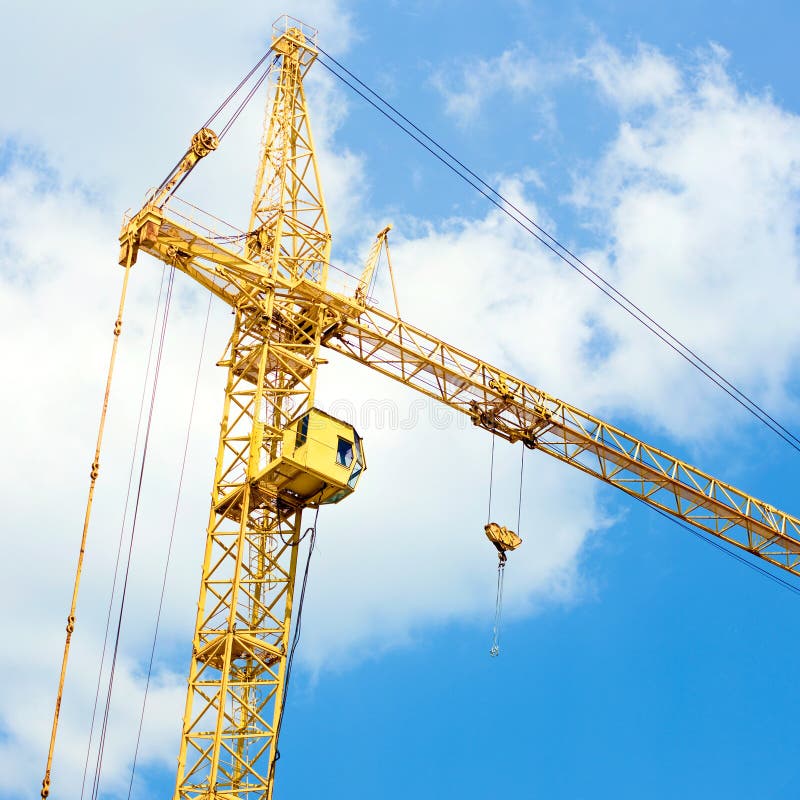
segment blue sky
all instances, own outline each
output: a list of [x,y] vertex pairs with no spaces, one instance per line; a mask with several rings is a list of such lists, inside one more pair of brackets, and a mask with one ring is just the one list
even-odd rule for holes
[[[118,221],[175,162],[193,131],[262,52],[274,16],[287,11],[319,27],[321,45],[481,174],[511,194],[536,218],[792,428],[799,429],[800,324],[800,98],[795,80],[797,12],[789,3],[494,2],[367,3],[312,0],[279,9],[246,2],[222,15],[212,7],[145,7],[135,20],[104,6],[13,8],[0,40],[6,114],[0,125],[0,313],[9,386],[1,405],[10,428],[4,478],[15,489],[2,534],[9,555],[0,567],[7,602],[27,610],[8,619],[11,650],[0,671],[0,799],[31,793],[40,781],[63,627],[119,278],[115,265]],[[502,655],[489,658],[495,557],[483,538],[490,446],[489,436],[353,365],[335,361],[320,376],[320,405],[354,420],[365,438],[369,471],[352,500],[322,513],[301,644],[282,736],[277,797],[426,798],[795,798],[799,790],[795,627],[800,598],[616,492],[535,453],[526,460],[521,549],[509,559]],[[334,230],[334,260],[355,269],[376,230],[393,221],[392,250],[404,317],[790,512],[797,513],[798,456],[604,300],[317,66],[307,88]],[[178,281],[139,532],[103,781],[103,797],[126,796],[132,745],[172,509],[206,299],[186,281]],[[161,270],[145,259],[136,268],[109,429],[55,773],[57,794],[78,796],[134,426]],[[218,360],[230,322],[226,309],[213,308],[153,686],[135,797],[162,797],[171,791],[221,391]],[[253,108],[186,191],[205,209],[232,217],[248,206],[262,111]],[[496,515],[514,524],[520,451],[497,444]],[[384,275],[378,300],[392,307]]]

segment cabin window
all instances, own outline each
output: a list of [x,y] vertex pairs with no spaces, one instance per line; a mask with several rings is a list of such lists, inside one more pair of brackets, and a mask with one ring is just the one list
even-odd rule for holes
[[361,442],[360,438],[356,433],[355,440],[355,451],[356,455],[355,464],[352,471],[350,479],[348,481],[348,485],[351,489],[355,487],[359,477],[364,467],[364,461],[362,453]]
[[357,463],[348,481],[348,486],[354,489],[362,470],[362,466],[358,463]]
[[306,414],[300,421],[297,431],[295,443],[295,450],[301,447],[306,443],[307,439],[309,423],[309,414]]
[[353,444],[347,440],[341,437],[338,437],[338,441],[336,457],[336,463],[344,467],[348,468],[352,465],[353,459]]

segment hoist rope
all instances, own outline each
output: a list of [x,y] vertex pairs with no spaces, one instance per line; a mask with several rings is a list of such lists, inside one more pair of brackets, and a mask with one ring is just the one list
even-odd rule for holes
[[521,525],[521,513],[523,494],[523,486],[524,464],[525,452],[526,448],[523,444],[521,448],[521,458],[520,467],[519,488],[518,509],[517,534],[520,535]]
[[800,453],[800,438],[789,430],[743,391],[712,367],[691,348],[661,325],[652,317],[535,222],[532,218],[458,159],[322,48],[318,50],[339,69],[348,75],[385,107],[379,105],[322,59],[319,63],[396,126],[414,140],[435,158],[475,190],[576,272],[591,283],[619,307],[647,329],[775,434]]
[[[275,58],[247,94],[236,110],[223,128],[218,136],[218,140],[220,143],[232,126],[271,72],[274,65],[280,57],[276,56]],[[188,177],[191,172],[187,171],[181,177],[172,189],[172,194],[176,193],[183,183]],[[164,188],[169,181],[177,166],[164,182],[160,188]],[[179,167],[182,162],[178,162]]]
[[111,662],[102,723],[91,793],[92,800],[97,800],[98,796],[108,729],[108,723],[125,608],[132,556],[146,464],[164,346],[174,283],[175,270],[173,266],[169,271],[167,290],[155,366],[140,467],[128,550]]
[[[495,612],[492,636],[492,643],[489,654],[494,657],[499,656],[500,627],[502,611],[504,580],[504,571],[506,563],[506,557],[504,552],[499,552]],[[521,449],[521,456],[519,482],[518,515],[516,533],[520,535],[521,523],[521,514],[523,491],[523,482],[525,449],[524,445]],[[494,447],[495,437],[492,436],[492,473],[493,471]],[[490,505],[489,518],[491,515],[491,480],[490,483]]]
[[497,582],[495,616],[494,620],[492,636],[492,644],[490,650],[490,654],[493,658],[499,655],[500,647],[500,628],[502,609],[503,590],[504,578],[504,572],[506,561],[499,557],[497,571]]
[[127,800],[131,798],[140,745],[144,719],[162,614],[167,581],[184,478],[201,370],[212,303],[213,294],[209,293],[208,303],[195,376],[194,385],[186,432],[178,483],[164,568],[161,588],[150,654],[132,763]]
[[488,501],[487,524],[491,523],[492,493],[493,489],[494,458],[496,437],[492,434],[491,439],[490,475],[489,486]]
[[283,691],[278,718],[274,733],[275,749],[276,754],[270,766],[269,781],[273,781],[277,761],[280,759],[280,751],[278,747],[278,743],[283,721],[295,654],[300,638],[304,605],[311,558],[314,551],[317,533],[317,526],[320,507],[318,503],[316,509],[313,524],[305,531],[300,541],[308,534],[310,534],[309,548],[305,566],[296,616],[294,633],[289,651],[285,673]]
[[70,607],[67,619],[65,642],[45,771],[42,783],[41,795],[43,799],[49,797],[50,789],[52,764],[56,740],[72,634],[75,628],[77,603],[96,483],[100,467],[100,459],[115,362],[122,328],[123,314],[132,261],[132,250],[129,248],[125,266],[117,316],[115,321],[109,365],[97,436],[95,453],[90,472],[90,481]]
[[97,679],[83,773],[80,798],[84,797],[86,780],[93,738],[96,715],[109,636],[111,617],[115,596],[120,562],[135,467],[149,375],[155,344],[155,340],[165,276],[167,267],[165,263],[162,267],[161,279],[156,304],[139,407],[136,430],[131,458],[126,495],[119,535],[115,564],[108,608],[101,656]]

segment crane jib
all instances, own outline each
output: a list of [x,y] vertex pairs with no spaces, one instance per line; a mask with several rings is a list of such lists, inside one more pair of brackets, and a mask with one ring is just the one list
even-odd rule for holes
[[[795,574],[800,574],[800,520],[731,486],[589,414],[546,394],[541,390],[377,308],[365,304],[362,298],[340,294],[311,280],[278,276],[275,290],[300,302],[323,305],[329,319],[322,344],[470,416],[476,424],[509,441],[523,441],[707,532]],[[164,210],[145,207],[123,227],[123,253],[128,242],[183,271],[232,306],[258,301],[259,292],[270,285],[264,265],[246,257],[244,244],[234,236],[220,237],[210,228],[198,231],[178,208]]]
[[[326,345],[473,417],[473,422],[512,442],[533,436],[536,447],[648,503],[793,573],[800,574],[800,520],[729,485],[591,415],[549,396],[540,390],[375,308],[366,308],[357,319],[348,319],[339,335],[326,340]],[[492,381],[501,381],[514,388],[510,397],[489,387]]]

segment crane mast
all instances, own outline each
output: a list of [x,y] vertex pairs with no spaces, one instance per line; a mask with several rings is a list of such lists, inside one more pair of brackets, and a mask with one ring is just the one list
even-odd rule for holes
[[[507,440],[543,451],[784,570],[800,575],[800,521],[589,414],[369,304],[366,287],[389,228],[379,234],[362,282],[351,295],[328,287],[331,241],[303,88],[303,78],[316,57],[315,31],[286,20],[271,44],[280,68],[267,117],[249,227],[241,236],[226,236],[189,222],[163,190],[122,226],[120,262],[130,265],[141,250],[186,273],[233,308],[234,327],[223,362],[227,376],[174,798],[271,798],[284,695],[302,510],[338,500],[352,492],[365,465],[359,439],[353,428],[313,408],[320,348],[331,349],[470,416],[475,425]],[[183,163],[187,170],[217,145],[214,132],[201,129]]]
[[[235,299],[233,329],[222,365],[228,368],[226,384],[178,764],[175,798],[271,798],[284,693],[302,511],[307,505],[325,501],[322,495],[310,498],[281,490],[284,435],[291,423],[312,409],[324,309],[318,302],[299,305],[281,285],[299,278],[324,288],[330,256],[330,235],[301,79],[317,55],[312,41],[300,27],[286,27],[272,44],[281,64],[267,119],[246,244],[247,257],[260,272]],[[165,249],[164,260],[180,268],[189,253],[180,242],[171,242]],[[131,236],[126,246],[136,248],[147,240],[147,224],[138,236]],[[157,214],[157,206],[151,204],[147,212]]]

